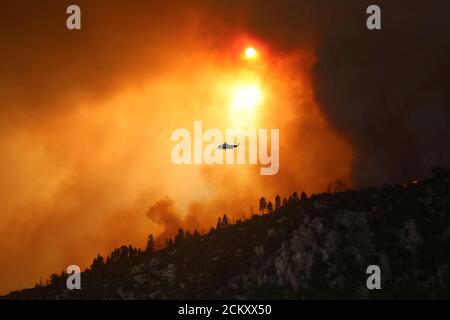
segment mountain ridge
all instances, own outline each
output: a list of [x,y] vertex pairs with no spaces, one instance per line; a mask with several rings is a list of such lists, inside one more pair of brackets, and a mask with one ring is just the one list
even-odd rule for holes
[[[163,249],[142,251],[126,245],[116,249],[106,261],[99,255],[90,267],[81,273],[81,290],[68,290],[66,286],[67,274],[53,274],[49,284],[12,292],[1,299],[327,299],[331,298],[354,299],[450,298],[450,173],[443,169],[435,171],[433,177],[407,184],[332,193],[322,193],[307,197],[304,193],[300,198],[295,195],[282,205],[263,215],[255,215],[246,220],[230,224],[228,220],[220,219],[216,228],[203,235],[181,232],[176,240]],[[381,270],[381,290],[368,290],[366,286],[367,275],[366,270],[369,265],[379,265]]]

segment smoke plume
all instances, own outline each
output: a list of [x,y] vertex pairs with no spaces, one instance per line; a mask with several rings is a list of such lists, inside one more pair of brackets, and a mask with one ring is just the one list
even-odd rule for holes
[[[67,1],[5,1],[0,3],[0,197],[2,213],[0,217],[0,292],[26,287],[71,264],[87,267],[97,253],[106,254],[123,243],[144,248],[148,233],[154,233],[159,246],[180,227],[206,232],[223,213],[236,220],[257,212],[257,199],[263,195],[270,200],[277,194],[287,196],[294,191],[319,192],[338,179],[354,187],[406,180],[424,175],[432,164],[449,164],[450,119],[449,106],[450,7],[448,2],[400,1],[377,1],[382,10],[382,30],[368,31],[365,26],[367,2],[363,1],[183,1],[76,1],[82,12],[82,30],[68,31],[65,26]],[[260,70],[266,98],[254,124],[260,128],[280,128],[280,172],[275,176],[259,176],[259,166],[175,166],[170,162],[171,133],[176,127],[192,130],[193,120],[202,120],[207,128],[230,128],[226,89],[245,66],[235,57],[249,41],[256,44],[262,53]]]

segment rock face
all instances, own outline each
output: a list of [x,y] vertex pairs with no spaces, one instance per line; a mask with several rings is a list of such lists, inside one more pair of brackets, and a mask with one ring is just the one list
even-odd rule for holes
[[[348,299],[439,298],[450,298],[450,175],[446,172],[441,172],[432,178],[411,184],[329,194],[325,193],[289,202],[276,211],[231,225],[225,225],[204,235],[188,238],[164,249],[150,253],[136,251],[129,247],[123,247],[119,250],[121,254],[105,263],[97,263],[82,273],[82,290],[66,290],[66,276],[55,277],[50,285],[14,292],[4,298],[15,299],[142,299],[221,298],[304,299],[340,298]],[[378,265],[381,270],[381,290],[368,290],[366,285],[368,265]]]

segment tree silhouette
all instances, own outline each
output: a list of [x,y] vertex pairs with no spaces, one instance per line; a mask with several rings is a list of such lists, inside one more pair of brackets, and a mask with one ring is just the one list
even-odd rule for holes
[[196,239],[201,237],[200,233],[196,230],[194,230],[193,234],[193,238]]
[[294,192],[292,196],[294,202],[297,202],[299,199],[297,192]]
[[50,283],[52,284],[56,284],[59,280],[60,278],[58,274],[56,273],[52,273],[50,276]]
[[216,224],[216,229],[219,229],[222,223],[221,217],[219,217]]
[[281,206],[281,199],[279,195],[278,194],[275,198],[275,209],[278,210]]
[[147,253],[152,253],[154,250],[154,238],[152,234],[149,234],[147,241],[146,250]]
[[225,228],[230,224],[229,219],[225,213],[222,218],[219,217],[217,222],[216,229],[220,229]]
[[175,237],[175,243],[179,243],[183,241],[185,237],[183,228],[179,228],[177,235]]
[[91,265],[91,270],[96,270],[100,268],[104,265],[104,261],[103,257],[99,254],[95,257]]
[[136,251],[130,244],[127,249],[127,256],[125,257],[130,258],[131,258],[135,256]]
[[262,214],[263,214],[265,209],[266,209],[267,203],[265,198],[263,197],[261,197],[259,201],[259,209],[261,213]]
[[229,219],[225,213],[222,218],[222,226],[228,226],[229,224]]
[[301,194],[301,200],[304,201],[308,199],[307,194],[303,191]]
[[272,212],[273,210],[273,205],[271,201],[269,201],[267,205],[267,208],[269,212]]

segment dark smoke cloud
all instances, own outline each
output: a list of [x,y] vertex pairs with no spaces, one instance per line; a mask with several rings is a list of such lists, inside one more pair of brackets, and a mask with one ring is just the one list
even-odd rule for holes
[[449,85],[450,81],[449,59],[450,55],[450,5],[448,1],[376,1],[382,11],[382,31],[370,31],[366,29],[366,7],[375,2],[363,1],[298,1],[258,2],[250,4],[248,25],[249,29],[283,50],[289,51],[313,46],[317,60],[313,74],[315,95],[322,111],[329,123],[344,136],[354,149],[352,177],[356,187],[408,180],[425,175],[432,165],[450,165],[450,149],[445,147],[450,137]]
[[450,71],[449,67],[450,47],[450,7],[448,2],[435,2],[428,4],[408,1],[394,4],[386,4],[382,6],[383,30],[375,32],[370,32],[362,27],[350,29],[344,26],[333,34],[327,34],[317,51],[318,61],[315,70],[315,82],[314,86],[317,98],[327,118],[353,145],[355,152],[353,171],[354,183],[359,186],[405,181],[424,176],[432,165],[450,165],[450,150],[444,146],[450,141]]

